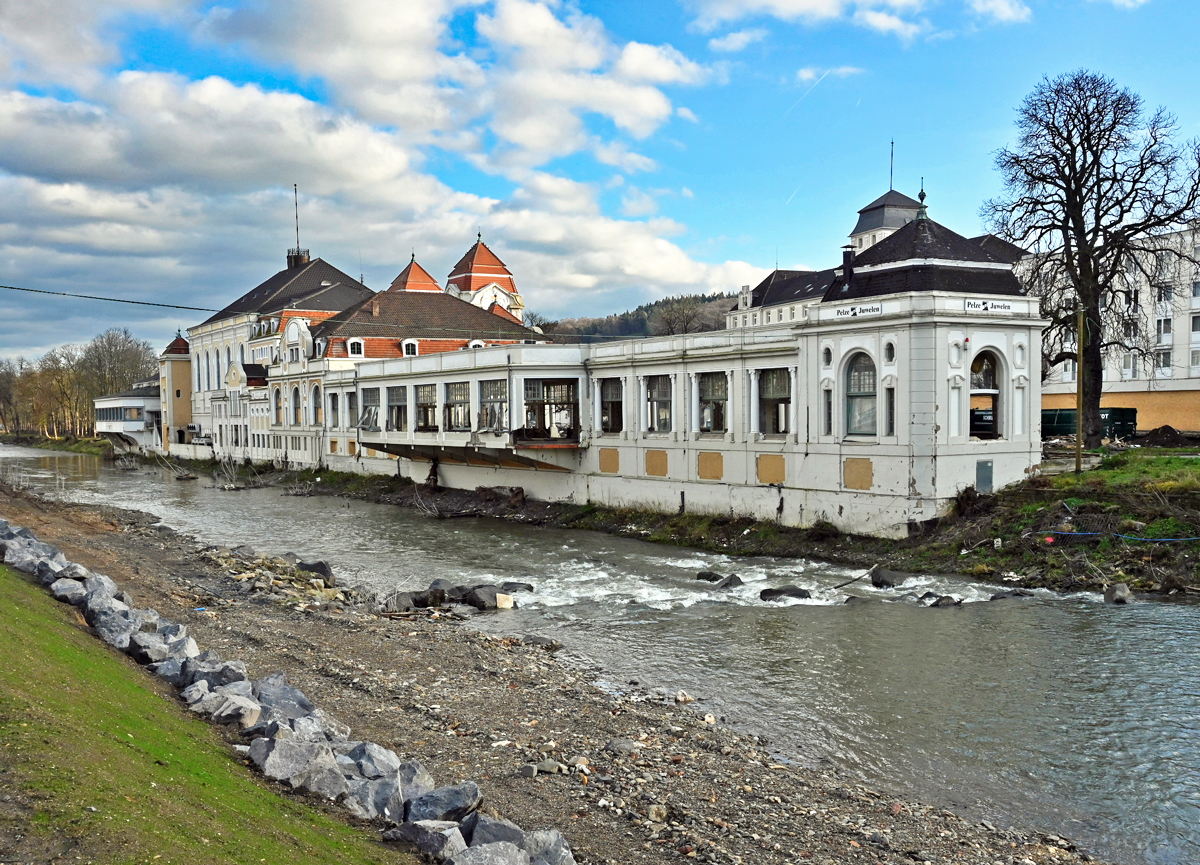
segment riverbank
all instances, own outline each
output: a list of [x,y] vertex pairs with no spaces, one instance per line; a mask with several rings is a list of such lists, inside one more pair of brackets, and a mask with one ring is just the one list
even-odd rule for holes
[[[68,557],[115,578],[138,602],[186,624],[200,643],[246,659],[252,675],[278,670],[363,735],[431,767],[439,784],[477,778],[487,791],[485,807],[526,826],[562,827],[581,862],[641,863],[686,857],[709,862],[782,863],[905,862],[1034,863],[1087,861],[1069,842],[1028,832],[997,830],[845,781],[834,773],[801,768],[770,752],[768,744],[705,721],[703,710],[633,691],[614,695],[593,685],[586,671],[518,638],[493,638],[441,618],[385,619],[348,604],[273,603],[209,562],[193,542],[136,513],[53,503],[0,487],[0,515],[32,528],[38,536],[63,548]],[[590,760],[592,774],[520,776],[520,766],[540,760],[546,752],[565,762],[577,756]]]
[[108,863],[158,860],[164,863],[248,863],[308,859],[416,865],[413,856],[383,844],[370,828],[350,826],[294,797],[283,797],[246,771],[217,730],[184,709],[169,686],[142,671],[92,636],[72,608],[57,602],[32,579],[0,566],[0,707],[0,776],[5,793],[0,802],[0,860],[26,862],[77,859]]
[[107,459],[112,459],[114,454],[111,442],[103,438],[78,438],[74,437],[54,438],[28,433],[0,433],[0,444],[12,445],[50,450],[56,450],[97,456]]
[[[807,558],[845,566],[961,576],[1012,588],[1102,592],[1110,585],[1124,582],[1135,592],[1200,596],[1200,460],[1176,450],[1142,449],[1110,452],[1092,472],[1035,478],[988,496],[961,495],[952,512],[910,539],[898,541],[843,534],[827,522],[802,530],[768,522],[700,514],[666,514],[598,506],[534,501],[515,489],[437,490],[394,476],[365,475],[319,470],[255,474],[254,481],[288,488],[297,494],[337,496],[418,509],[441,520],[481,515],[539,526],[583,529],[731,555]],[[201,463],[197,469],[211,473],[215,466]]]

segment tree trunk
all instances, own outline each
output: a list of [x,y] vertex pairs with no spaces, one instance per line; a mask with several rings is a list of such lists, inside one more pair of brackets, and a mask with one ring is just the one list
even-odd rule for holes
[[1103,385],[1103,356],[1102,351],[1103,327],[1097,305],[1088,304],[1085,314],[1084,337],[1080,361],[1077,367],[1077,375],[1082,376],[1083,388],[1082,425],[1085,449],[1093,449],[1101,447],[1103,435],[1103,425],[1100,415],[1100,407]]

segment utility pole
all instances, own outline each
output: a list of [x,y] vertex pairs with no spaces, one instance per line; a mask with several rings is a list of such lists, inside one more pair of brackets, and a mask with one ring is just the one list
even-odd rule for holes
[[1076,459],[1075,472],[1078,476],[1082,471],[1083,422],[1082,418],[1084,401],[1083,396],[1082,355],[1085,327],[1084,305],[1077,300],[1077,347],[1076,354],[1077,402]]

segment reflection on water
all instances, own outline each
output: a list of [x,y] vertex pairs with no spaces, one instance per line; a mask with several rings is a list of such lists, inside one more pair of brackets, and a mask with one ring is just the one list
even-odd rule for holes
[[[202,540],[329,559],[341,575],[368,583],[422,586],[438,576],[461,582],[519,579],[535,583],[537,595],[521,597],[522,609],[476,621],[493,630],[550,633],[603,667],[605,680],[687,690],[702,697],[699,707],[768,738],[778,751],[811,764],[827,758],[874,783],[994,821],[1053,830],[1121,862],[1178,865],[1200,862],[1200,608],[1162,603],[1106,608],[1094,594],[986,602],[994,587],[929,577],[903,590],[948,592],[971,602],[949,610],[922,609],[903,602],[842,606],[848,591],[864,597],[894,597],[860,582],[840,591],[831,588],[857,574],[842,568],[798,560],[737,559],[589,533],[541,529],[489,520],[434,521],[403,509],[338,499],[281,497],[277,489],[224,493],[204,479],[182,484],[157,471],[119,472],[89,457],[0,447],[0,472],[67,499],[144,509]],[[769,604],[757,600],[762,586],[795,583],[813,591],[812,601]],[[747,585],[723,593],[693,578],[702,569],[739,573]]]

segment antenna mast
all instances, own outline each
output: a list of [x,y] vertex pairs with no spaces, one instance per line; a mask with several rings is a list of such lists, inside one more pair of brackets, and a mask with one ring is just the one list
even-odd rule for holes
[[894,190],[894,138],[891,142],[890,174],[889,175],[889,191]]
[[296,238],[296,247],[298,251],[300,247],[298,212],[298,185],[294,183],[294,200],[295,216]]

